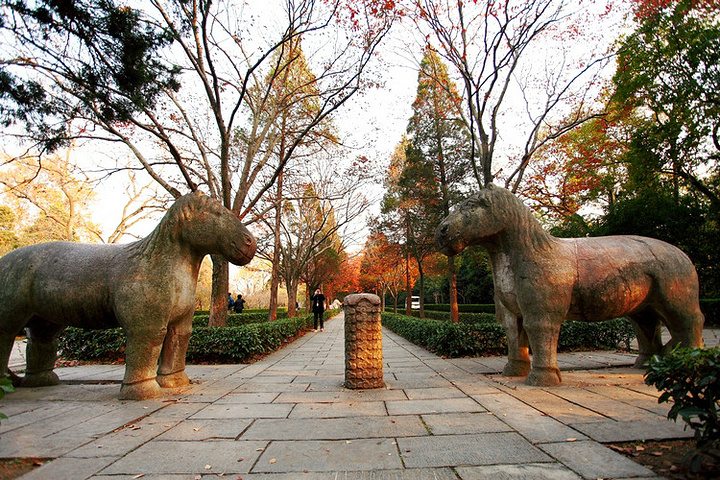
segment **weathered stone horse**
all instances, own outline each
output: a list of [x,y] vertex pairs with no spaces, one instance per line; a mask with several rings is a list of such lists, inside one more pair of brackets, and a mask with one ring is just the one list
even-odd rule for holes
[[27,370],[20,383],[24,386],[43,386],[57,384],[59,379],[53,370],[57,354],[57,335],[68,326],[96,329],[122,327],[126,336],[126,367],[120,394],[120,399],[145,399],[161,395],[160,387],[177,387],[190,383],[185,371],[185,356],[191,332],[198,274],[203,256],[217,253],[236,265],[248,264],[255,254],[257,241],[232,212],[198,191],[179,198],[150,235],[140,241],[124,245],[91,245],[63,242],[55,242],[29,246],[10,252],[0,259],[0,377],[9,375],[18,380],[7,368],[14,337],[26,326],[28,331]]
[[[677,248],[659,240],[636,236],[619,236],[567,239],[556,238],[545,232],[526,206],[508,190],[491,185],[463,203],[438,226],[435,236],[437,249],[448,255],[453,255],[472,245],[482,245],[489,251],[493,275],[497,318],[504,327],[508,340],[508,362],[503,373],[508,376],[527,376],[526,384],[546,386],[561,384],[561,378],[557,363],[557,346],[560,327],[564,319],[596,322],[623,316],[630,318],[635,328],[640,352],[635,364],[638,368],[654,354],[662,354],[679,343],[685,346],[702,346],[702,330],[704,319],[699,307],[697,273],[689,258]],[[673,338],[663,347],[660,330],[663,322]],[[528,345],[534,354],[531,369]]]

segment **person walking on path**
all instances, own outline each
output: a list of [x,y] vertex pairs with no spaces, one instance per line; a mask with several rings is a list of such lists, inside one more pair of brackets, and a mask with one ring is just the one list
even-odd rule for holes
[[233,308],[235,313],[242,313],[245,305],[246,301],[243,299],[241,294],[237,294],[237,298],[234,303],[234,307]]
[[317,331],[319,322],[320,331],[324,331],[324,323],[325,297],[322,293],[319,287],[311,298],[312,308],[314,315],[314,331]]

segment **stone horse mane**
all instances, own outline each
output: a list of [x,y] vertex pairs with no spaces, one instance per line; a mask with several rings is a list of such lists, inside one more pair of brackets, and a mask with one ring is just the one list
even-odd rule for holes
[[137,241],[129,245],[133,255],[137,256],[141,254],[150,255],[159,247],[165,243],[168,239],[175,241],[179,239],[183,226],[195,216],[195,212],[214,207],[214,202],[200,191],[197,191],[179,198],[172,204],[154,230],[144,238]]
[[516,196],[506,189],[498,187],[491,183],[478,193],[477,197],[471,198],[471,202],[475,201],[482,206],[489,209],[492,215],[500,223],[505,225],[504,230],[511,242],[530,247],[536,251],[543,251],[549,248],[554,237],[544,230],[529,208]]

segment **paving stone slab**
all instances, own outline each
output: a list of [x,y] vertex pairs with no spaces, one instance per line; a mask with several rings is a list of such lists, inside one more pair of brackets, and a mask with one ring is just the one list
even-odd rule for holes
[[[333,403],[311,403],[297,404],[290,414],[288,418],[326,418],[349,417],[386,416],[387,413],[384,402],[337,402]],[[291,404],[279,404],[287,406]]]
[[97,457],[93,458],[59,458],[47,463],[40,467],[22,476],[22,480],[75,480],[87,478],[100,471],[117,460],[117,458],[109,457]]
[[456,471],[462,480],[578,480],[582,478],[564,466],[556,463],[550,464],[499,465],[470,467],[458,467]]
[[404,392],[400,390],[390,390],[381,388],[373,390],[363,390],[319,391],[291,392],[281,393],[274,402],[277,403],[309,403],[352,402],[383,401],[390,400],[408,400]]
[[393,417],[379,417],[308,419],[260,419],[255,421],[248,430],[243,433],[241,439],[248,440],[332,440],[362,438],[386,438],[402,436],[422,436],[429,435],[419,416],[401,416]]
[[656,391],[651,394],[640,392],[633,388],[628,388],[628,386],[623,386],[623,389],[616,386],[589,386],[585,389],[599,395],[617,400],[651,412],[662,417],[666,417],[669,407],[667,403],[663,404],[659,404],[657,400],[660,393]]
[[474,396],[475,399],[500,420],[519,432],[532,443],[553,442],[560,442],[569,439],[587,439],[584,435],[514,397],[506,394],[488,395]]
[[433,435],[470,434],[513,431],[506,423],[501,421],[494,415],[484,412],[482,413],[458,413],[436,414],[422,415],[423,421],[431,431]]
[[195,420],[212,419],[231,419],[254,418],[286,418],[293,408],[293,404],[228,404],[214,404],[208,405],[190,418]]
[[217,439],[235,439],[251,425],[253,419],[234,419],[230,420],[226,419],[209,419],[205,420],[187,420],[167,430],[158,436],[158,440],[193,441],[201,441]]
[[537,410],[565,424],[578,423],[584,423],[594,421],[599,421],[605,419],[603,415],[568,401],[559,396],[549,389],[528,386],[511,382],[506,392]]
[[453,398],[462,398],[468,396],[460,390],[455,388],[441,388],[437,387],[435,388],[408,388],[404,390],[407,399],[412,400],[444,399]]
[[586,441],[567,443],[554,443],[538,445],[541,449],[586,479],[635,477],[644,476],[653,477],[654,473],[647,468],[606,447],[594,442]]
[[172,474],[204,473],[209,474],[240,474],[247,473],[267,443],[254,441],[235,441],[223,440],[199,442],[165,441],[155,440],[144,445],[125,456],[103,470],[98,474],[109,475]]
[[[619,421],[634,421],[652,420],[660,417],[654,413],[629,403],[620,401],[584,388],[562,387],[553,389],[553,393],[567,401],[583,407],[599,414],[605,417]],[[623,390],[623,387],[613,387],[618,390]]]
[[178,424],[179,420],[158,423],[148,417],[137,422],[116,430],[109,434],[104,435],[69,452],[65,457],[80,458],[111,457],[119,457],[124,455],[137,448],[141,445],[157,437]]
[[360,470],[374,470],[378,471],[403,468],[395,442],[391,439],[357,439],[342,441],[284,441],[272,442],[264,452],[252,469],[252,473],[278,472],[329,471]]
[[230,392],[213,403],[217,405],[230,404],[271,403],[277,399],[280,394],[276,392],[256,392],[252,393],[248,392]]
[[390,401],[386,402],[387,410],[390,415],[401,415],[424,414],[442,413],[463,412],[483,412],[487,410],[470,397],[463,397],[461,398],[431,399],[427,400],[418,400]]
[[679,423],[664,419],[655,420],[618,422],[614,421],[609,421],[579,424],[571,424],[571,427],[585,434],[594,440],[601,443],[627,442],[637,440],[657,440],[687,438],[693,438],[693,430],[684,428],[684,421]]
[[398,444],[406,468],[435,467],[473,465],[514,464],[545,462],[552,462],[551,458],[526,440],[516,433],[498,433],[463,435],[450,435],[404,438],[398,438]]

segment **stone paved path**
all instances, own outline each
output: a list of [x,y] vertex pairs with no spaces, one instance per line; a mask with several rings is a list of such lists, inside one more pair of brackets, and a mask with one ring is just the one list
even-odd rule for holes
[[[18,390],[0,402],[0,410],[10,418],[0,423],[0,458],[39,457],[55,459],[22,478],[31,479],[163,479],[230,478],[280,480],[291,479],[540,479],[657,478],[653,472],[602,445],[607,442],[691,437],[683,427],[665,419],[668,407],[657,403],[658,392],[643,384],[642,373],[631,368],[634,355],[607,353],[560,354],[564,385],[552,388],[527,387],[519,380],[500,376],[504,358],[441,359],[384,329],[384,389],[357,391],[344,389],[343,315],[327,321],[325,332],[310,333],[253,365],[188,366],[193,385],[167,394],[161,399],[136,402],[117,401],[123,366],[91,366],[57,369],[63,383],[54,387]],[[707,330],[708,344],[717,344],[717,332]]]

